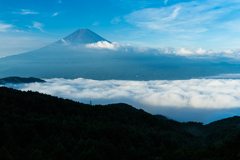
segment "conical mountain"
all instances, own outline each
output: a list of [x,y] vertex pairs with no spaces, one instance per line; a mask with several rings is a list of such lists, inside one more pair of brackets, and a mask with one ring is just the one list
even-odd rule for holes
[[110,43],[111,43],[111,42],[107,40],[95,33],[88,29],[79,29],[77,30],[68,36],[56,42],[56,44],[63,44],[67,43],[74,44],[81,44],[96,43],[100,41],[106,41]]
[[[158,80],[162,79],[166,80],[181,79],[188,79],[216,75],[226,73],[239,73],[240,65],[213,64],[203,59],[191,59],[184,57],[161,54],[155,54],[156,51],[150,49],[145,53],[137,53],[134,48],[119,49],[117,50],[93,48],[86,47],[85,44],[92,43],[96,43],[100,41],[109,41],[88,29],[79,29],[68,36],[51,45],[32,51],[16,55],[0,58],[0,78],[16,76],[23,77],[54,78],[82,78],[102,80],[110,79],[133,80]],[[62,45],[66,43],[69,45]]]

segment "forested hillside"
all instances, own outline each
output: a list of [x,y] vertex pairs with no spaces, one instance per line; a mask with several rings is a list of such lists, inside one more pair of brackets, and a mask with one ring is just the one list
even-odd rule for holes
[[240,117],[235,117],[205,125],[195,122],[181,123],[163,118],[165,116],[154,116],[142,110],[138,110],[126,104],[95,105],[91,105],[75,102],[71,100],[59,98],[30,91],[24,92],[0,86],[0,159],[29,160],[57,160],[102,159],[106,160],[139,159],[152,159],[156,160],[163,159],[191,159],[195,160],[200,159],[238,159],[240,154],[240,138],[239,131]]

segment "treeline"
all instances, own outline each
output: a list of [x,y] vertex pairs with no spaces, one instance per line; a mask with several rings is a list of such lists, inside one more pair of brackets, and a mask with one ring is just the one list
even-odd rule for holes
[[24,92],[0,86],[0,159],[19,160],[71,160],[88,159],[105,160],[144,159],[142,160],[188,159],[198,160],[203,159],[239,159],[240,155],[240,138],[238,125],[240,121],[239,117],[235,117],[225,120],[220,121],[207,125],[200,123],[191,122],[187,123],[180,123],[172,120],[160,119],[152,115],[141,110],[136,109],[126,104],[95,105],[91,105],[75,102],[71,100],[59,98],[30,91]]

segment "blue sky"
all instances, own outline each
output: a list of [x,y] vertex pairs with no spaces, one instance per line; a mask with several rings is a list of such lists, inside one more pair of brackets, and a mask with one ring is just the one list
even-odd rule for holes
[[78,29],[88,28],[110,41],[138,46],[157,47],[157,48],[172,47],[179,51],[187,52],[190,51],[197,51],[201,47],[202,50],[212,50],[219,52],[226,50],[230,50],[235,51],[239,49],[240,39],[240,0],[203,0],[199,1],[181,0],[140,0],[136,1],[122,0],[64,0],[43,0],[39,1],[27,0],[0,0],[0,57],[20,53],[39,48],[54,42],[68,35]]

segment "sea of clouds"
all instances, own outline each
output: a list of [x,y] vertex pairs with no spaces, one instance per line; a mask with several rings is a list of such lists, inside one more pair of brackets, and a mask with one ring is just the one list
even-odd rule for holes
[[[152,114],[161,114],[175,120],[183,122],[186,121],[196,121],[206,123],[223,118],[240,114],[240,79],[213,79],[213,77],[209,79],[171,80],[139,81],[111,80],[102,80],[104,81],[79,78],[77,79],[64,79],[60,78],[50,79],[46,79],[46,83],[14,84],[6,84],[5,86],[25,91],[30,90],[70,99],[81,102],[88,103],[92,101],[93,104],[100,104],[119,103],[121,102],[130,104],[137,108],[140,108]],[[222,77],[230,77],[235,75],[222,75]],[[219,76],[215,78],[222,78]]]

